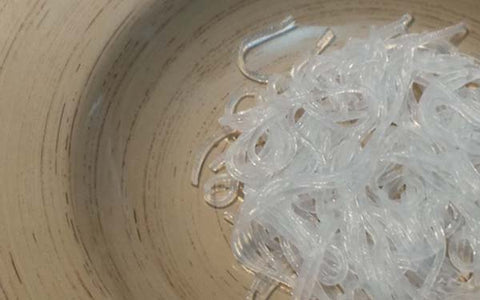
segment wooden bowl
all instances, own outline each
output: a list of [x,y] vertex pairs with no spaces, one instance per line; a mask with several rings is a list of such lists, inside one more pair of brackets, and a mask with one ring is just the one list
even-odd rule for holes
[[[463,20],[468,23],[471,32],[461,47],[472,54],[480,50],[480,6],[477,0],[438,1],[424,0],[343,1],[279,0],[244,1],[72,0],[0,0],[0,164],[1,217],[0,222],[0,299],[243,299],[252,277],[233,260],[229,245],[230,225],[223,221],[222,210],[215,210],[205,204],[200,190],[191,186],[189,180],[193,156],[205,138],[214,132],[227,95],[238,86],[257,86],[240,75],[235,64],[236,50],[242,37],[290,14],[300,23],[338,26],[349,24],[375,24],[395,20],[408,11],[416,20],[412,30],[439,28]],[[280,290],[273,298],[289,298]]]

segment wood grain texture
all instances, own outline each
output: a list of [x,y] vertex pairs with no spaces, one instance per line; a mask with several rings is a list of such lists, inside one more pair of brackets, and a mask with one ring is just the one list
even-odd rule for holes
[[[406,12],[413,14],[416,21],[413,30],[441,27],[463,20],[469,24],[470,34],[461,47],[472,54],[480,54],[480,5],[477,0],[437,1],[379,1],[371,0],[349,1],[276,0],[242,1],[69,0],[0,0],[0,299],[243,299],[252,277],[233,261],[229,245],[230,225],[223,221],[221,212],[208,207],[202,200],[201,191],[189,186],[189,176],[193,155],[204,139],[214,131],[228,93],[237,86],[256,86],[241,76],[234,64],[236,48],[243,36],[292,13],[301,24],[323,24],[337,26],[349,23],[367,24],[393,20]],[[287,299],[286,295],[278,292],[274,298]]]

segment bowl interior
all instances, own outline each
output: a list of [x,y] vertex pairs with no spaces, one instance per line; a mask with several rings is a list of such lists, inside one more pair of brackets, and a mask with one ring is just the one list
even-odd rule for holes
[[[470,26],[470,34],[462,44],[464,50],[473,54],[480,46],[480,8],[475,1],[439,1],[435,6],[429,1],[313,1],[261,0],[257,1],[169,1],[156,3],[145,8],[141,16],[118,33],[99,58],[85,89],[83,101],[74,115],[70,163],[72,171],[70,195],[80,240],[106,290],[116,299],[243,299],[253,277],[233,260],[229,243],[231,225],[224,221],[223,210],[210,208],[203,200],[202,190],[190,186],[190,175],[193,158],[201,144],[219,128],[217,122],[229,93],[239,88],[263,88],[241,75],[236,66],[237,48],[243,37],[292,14],[300,26],[332,26],[338,35],[334,48],[340,46],[347,36],[364,34],[369,24],[379,24],[395,20],[408,11],[416,18],[411,31],[438,28],[463,20]],[[298,60],[301,53],[295,51],[295,55],[279,56],[275,61],[260,67],[266,70],[285,70],[288,65]],[[269,51],[252,53],[252,62],[262,62],[261,56],[269,58]],[[281,290],[274,294],[274,299],[289,299],[288,294]],[[207,177],[209,172],[202,172],[200,187]]]

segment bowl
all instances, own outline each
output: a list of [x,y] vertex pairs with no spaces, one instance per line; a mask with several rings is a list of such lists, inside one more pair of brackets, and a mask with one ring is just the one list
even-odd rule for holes
[[[242,76],[235,63],[239,43],[246,36],[292,14],[301,26],[330,26],[337,31],[338,39],[334,47],[339,47],[346,36],[364,33],[368,24],[380,24],[395,20],[407,12],[415,16],[413,31],[438,28],[465,20],[471,30],[460,49],[477,56],[480,49],[480,7],[476,0],[336,1],[286,0],[233,1],[74,0],[12,1],[2,0],[0,4],[0,132],[0,184],[1,196],[0,241],[0,298],[9,299],[244,299],[253,277],[234,261],[229,244],[231,225],[223,220],[223,210],[214,209],[204,203],[202,191],[189,184],[193,159],[203,141],[218,129],[217,121],[229,92],[239,87],[256,87],[260,86]],[[278,289],[272,299],[289,299],[286,290]]]

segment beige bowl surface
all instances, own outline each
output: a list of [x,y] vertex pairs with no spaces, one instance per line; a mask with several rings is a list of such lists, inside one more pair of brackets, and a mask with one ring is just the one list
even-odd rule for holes
[[[300,24],[339,26],[347,24],[375,24],[394,20],[406,12],[413,14],[416,20],[413,30],[438,28],[463,20],[468,23],[471,32],[461,47],[471,53],[480,53],[480,5],[478,0],[437,1],[425,0],[404,0],[319,1],[305,0],[214,1],[105,0],[0,0],[0,287],[0,299],[243,299],[252,277],[234,262],[229,245],[230,225],[223,221],[222,210],[215,210],[205,204],[200,191],[189,184],[193,156],[205,138],[214,132],[226,98],[231,90],[240,86],[256,86],[239,73],[234,62],[238,45],[244,36],[292,13]],[[273,298],[288,299],[279,291]]]

